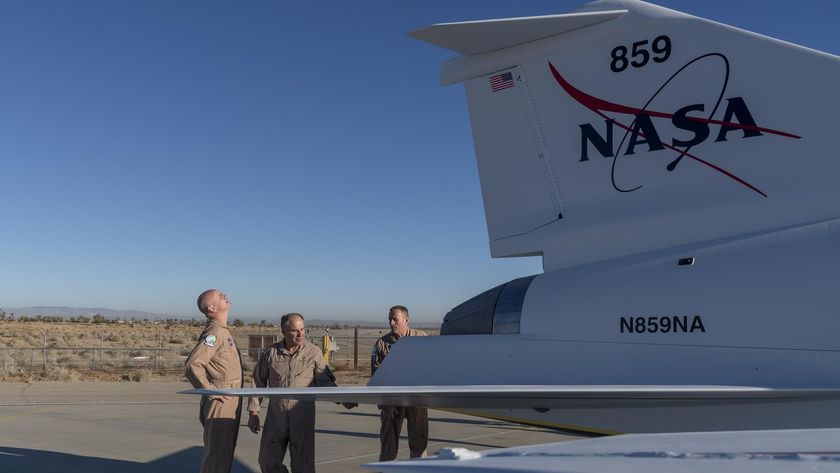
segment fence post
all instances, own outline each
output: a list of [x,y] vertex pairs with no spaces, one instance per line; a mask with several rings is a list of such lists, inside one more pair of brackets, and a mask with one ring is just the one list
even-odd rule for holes
[[43,349],[43,370],[46,371],[47,357],[47,335],[45,332],[43,335],[44,342]]
[[354,371],[358,371],[358,345],[359,329],[357,325],[355,328],[354,326],[354,362],[353,367],[354,365]]
[[156,331],[156,338],[154,347],[152,350],[152,355],[153,359],[152,363],[153,367],[153,372],[157,372],[157,350],[159,335],[160,337],[159,331]]
[[156,347],[153,354],[154,358],[154,362],[153,364],[154,368],[154,372],[158,372],[160,368],[158,359],[159,357],[159,349],[162,349],[162,338],[158,330],[157,338],[158,338]]

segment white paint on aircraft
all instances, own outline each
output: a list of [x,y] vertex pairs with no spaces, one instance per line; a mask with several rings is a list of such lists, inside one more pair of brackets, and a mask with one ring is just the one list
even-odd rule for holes
[[839,429],[755,431],[676,434],[638,434],[492,450],[453,455],[448,452],[427,459],[365,464],[365,468],[386,473],[465,472],[521,473],[554,472],[601,473],[607,471],[619,471],[627,473],[645,473],[661,471],[695,473],[714,471],[737,471],[741,473],[785,472],[790,473],[836,472],[840,467],[840,451],[837,447],[840,436]]

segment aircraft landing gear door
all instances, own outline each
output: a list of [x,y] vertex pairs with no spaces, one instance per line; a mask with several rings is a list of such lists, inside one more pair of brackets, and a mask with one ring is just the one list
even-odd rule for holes
[[490,241],[514,237],[530,232],[562,217],[562,202],[556,177],[550,161],[544,135],[524,70],[519,66],[471,80],[465,83]]

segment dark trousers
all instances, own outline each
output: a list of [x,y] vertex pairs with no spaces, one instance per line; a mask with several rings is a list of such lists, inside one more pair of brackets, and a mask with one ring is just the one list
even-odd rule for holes
[[201,403],[199,419],[204,428],[204,454],[200,472],[205,473],[227,473],[231,470],[238,433],[241,408],[241,398],[219,398],[209,399],[204,396]]
[[381,447],[379,461],[388,461],[396,459],[403,420],[407,419],[407,425],[410,454],[411,458],[425,457],[428,441],[428,412],[426,408],[387,406],[381,406],[381,426],[380,435]]

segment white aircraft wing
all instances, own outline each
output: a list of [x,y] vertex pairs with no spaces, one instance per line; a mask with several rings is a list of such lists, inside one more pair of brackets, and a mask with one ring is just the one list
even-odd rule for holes
[[471,386],[366,386],[344,387],[270,388],[207,389],[193,389],[180,392],[187,394],[269,398],[276,397],[309,401],[348,402],[368,404],[441,408],[517,408],[592,407],[607,405],[658,404],[718,400],[722,402],[781,401],[840,399],[840,388],[791,389],[741,386],[593,385],[475,385]]
[[463,449],[442,449],[437,456],[419,460],[373,463],[364,465],[365,468],[386,473],[429,473],[436,472],[459,473],[491,472],[496,473],[552,472],[599,473],[609,472],[636,473],[678,472],[682,473],[736,471],[740,473],[795,473],[840,472],[840,429],[809,429],[805,430],[779,430],[662,434],[635,434],[475,452]]

